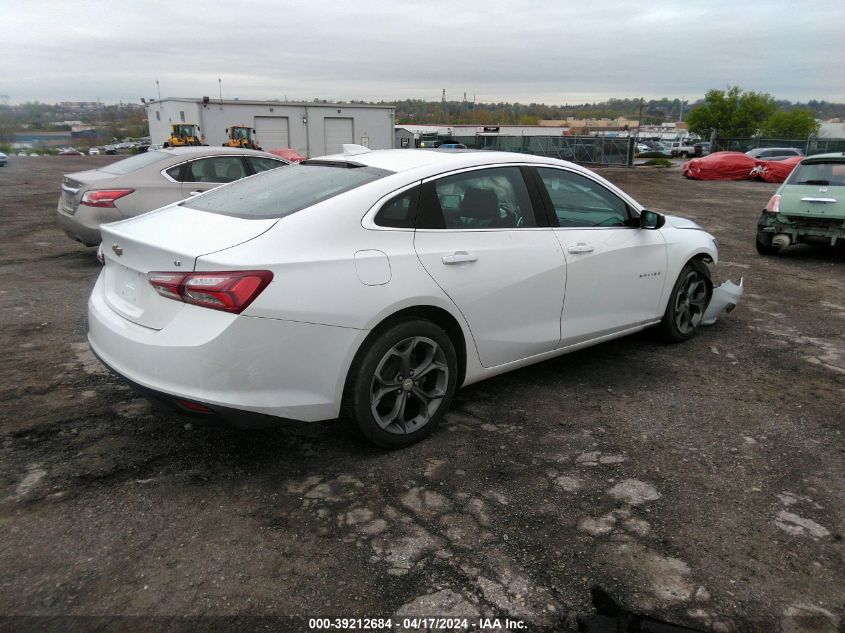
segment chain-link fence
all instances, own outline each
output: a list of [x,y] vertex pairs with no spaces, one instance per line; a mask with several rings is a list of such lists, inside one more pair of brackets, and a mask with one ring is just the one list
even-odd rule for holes
[[612,138],[585,136],[517,136],[477,135],[471,136],[437,137],[437,140],[462,143],[468,148],[523,153],[556,158],[587,165],[610,166],[632,166],[633,162],[635,143],[634,139],[624,138]]
[[747,138],[720,138],[716,137],[710,151],[734,151],[745,152],[757,148],[796,148],[806,155],[811,155],[824,153],[845,152],[845,139],[836,139],[812,137],[805,139],[775,139],[751,137]]

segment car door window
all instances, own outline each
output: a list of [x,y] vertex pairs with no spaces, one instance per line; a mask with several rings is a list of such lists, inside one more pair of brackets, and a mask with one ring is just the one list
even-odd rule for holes
[[518,167],[498,167],[471,171],[444,177],[425,185],[418,228],[472,229],[508,229],[537,227],[534,207],[522,174]]
[[287,165],[286,162],[258,156],[247,156],[246,159],[252,169],[255,173],[259,173]]
[[560,227],[616,227],[627,226],[630,215],[628,205],[620,197],[596,182],[580,174],[564,170],[545,168],[538,168],[538,172],[548,194]]
[[244,164],[239,156],[220,156],[201,159],[188,163],[187,168],[186,182],[209,183],[228,183],[247,176]]

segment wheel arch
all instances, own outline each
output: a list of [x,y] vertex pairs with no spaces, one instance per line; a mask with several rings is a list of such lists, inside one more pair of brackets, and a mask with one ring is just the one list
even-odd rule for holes
[[348,383],[352,368],[360,354],[374,338],[378,337],[383,331],[399,321],[418,318],[430,321],[445,331],[454,345],[458,363],[457,387],[461,387],[465,378],[467,367],[468,343],[464,330],[455,316],[445,309],[432,305],[414,305],[397,310],[380,320],[372,329],[359,346],[354,359],[347,374],[345,382]]
[[667,270],[668,274],[662,290],[658,306],[661,314],[665,311],[667,305],[670,298],[671,292],[678,277],[686,265],[692,263],[706,268],[708,273],[708,278],[711,277],[708,266],[717,263],[717,252],[704,245],[700,246],[682,255],[679,251],[681,249],[670,249],[669,254],[669,258]]

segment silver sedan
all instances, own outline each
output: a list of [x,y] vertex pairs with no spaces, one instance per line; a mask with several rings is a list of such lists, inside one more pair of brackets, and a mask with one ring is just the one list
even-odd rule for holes
[[199,146],[164,149],[142,153],[97,169],[68,174],[63,177],[57,212],[58,222],[68,236],[88,246],[100,244],[100,225],[132,217],[189,197],[223,184],[265,171],[290,164],[280,157],[264,152],[235,148]]

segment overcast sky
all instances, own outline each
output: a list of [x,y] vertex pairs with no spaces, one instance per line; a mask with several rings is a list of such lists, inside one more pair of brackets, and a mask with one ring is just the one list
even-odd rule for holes
[[407,98],[438,100],[444,87],[450,100],[475,95],[478,101],[513,101],[558,104],[600,101],[610,97],[701,98],[707,89],[735,85],[793,101],[822,100],[844,102],[845,1],[659,0],[523,1],[293,0],[170,0],[166,2],[142,0],[0,0],[0,94],[10,102],[75,100],[132,101],[155,96],[158,78],[162,96],[218,96],[218,78],[222,78],[223,98],[309,100],[313,98],[380,100]]

